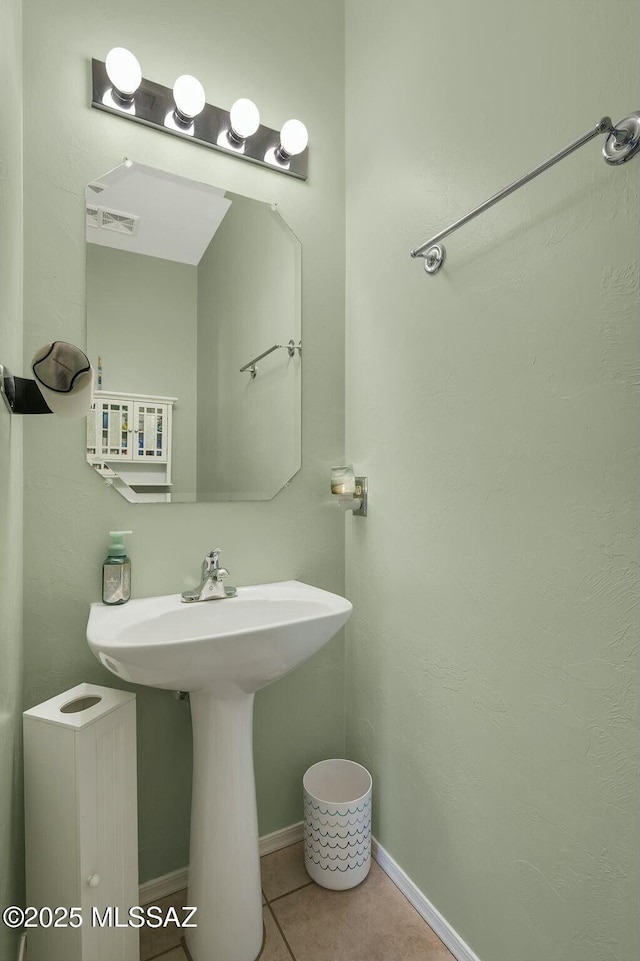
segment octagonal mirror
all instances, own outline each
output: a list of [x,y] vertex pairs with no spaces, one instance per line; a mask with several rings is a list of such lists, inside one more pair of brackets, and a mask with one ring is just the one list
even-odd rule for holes
[[86,187],[87,352],[97,373],[95,403],[87,419],[87,460],[92,470],[130,502],[185,502],[272,499],[301,467],[301,246],[275,206],[126,160]]

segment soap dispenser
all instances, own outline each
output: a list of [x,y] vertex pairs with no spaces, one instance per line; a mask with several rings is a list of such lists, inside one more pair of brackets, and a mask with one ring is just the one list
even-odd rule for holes
[[103,564],[103,578],[102,599],[104,604],[111,605],[118,605],[126,603],[131,598],[131,565],[123,541],[124,536],[133,532],[131,531],[110,531],[109,536],[111,541],[108,547],[108,555]]

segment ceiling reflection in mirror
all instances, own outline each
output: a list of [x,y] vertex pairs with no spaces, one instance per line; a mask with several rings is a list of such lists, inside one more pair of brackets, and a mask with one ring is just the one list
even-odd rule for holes
[[87,419],[87,460],[92,469],[131,503],[272,499],[301,467],[301,245],[273,205],[127,161],[86,187],[87,353],[97,373],[94,405]]

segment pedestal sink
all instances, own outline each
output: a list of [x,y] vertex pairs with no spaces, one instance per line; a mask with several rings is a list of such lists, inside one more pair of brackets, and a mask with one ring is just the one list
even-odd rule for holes
[[140,599],[115,607],[92,603],[87,629],[88,645],[103,665],[123,680],[149,686],[190,692],[194,745],[188,904],[196,906],[198,927],[187,932],[187,943],[194,961],[255,961],[261,949],[263,934],[257,819],[252,747],[252,717],[254,692],[284,675],[309,658],[337,633],[351,613],[352,605],[343,597],[294,581],[239,588],[236,597],[184,605],[179,594]]

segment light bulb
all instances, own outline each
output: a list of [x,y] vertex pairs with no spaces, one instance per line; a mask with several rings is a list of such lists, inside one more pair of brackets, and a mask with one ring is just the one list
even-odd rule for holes
[[231,136],[239,140],[244,140],[252,135],[257,131],[260,124],[260,116],[258,108],[250,99],[244,98],[239,98],[232,106],[230,112]]
[[140,85],[142,78],[141,67],[135,55],[123,47],[115,47],[108,52],[105,62],[106,71],[115,91],[125,100],[132,100],[133,96]]
[[302,153],[308,144],[308,134],[306,126],[300,121],[295,119],[290,119],[281,127],[279,152],[284,159]]
[[179,118],[190,123],[204,109],[206,98],[203,86],[196,78],[190,75],[181,75],[176,80],[173,87],[173,94],[177,113]]

